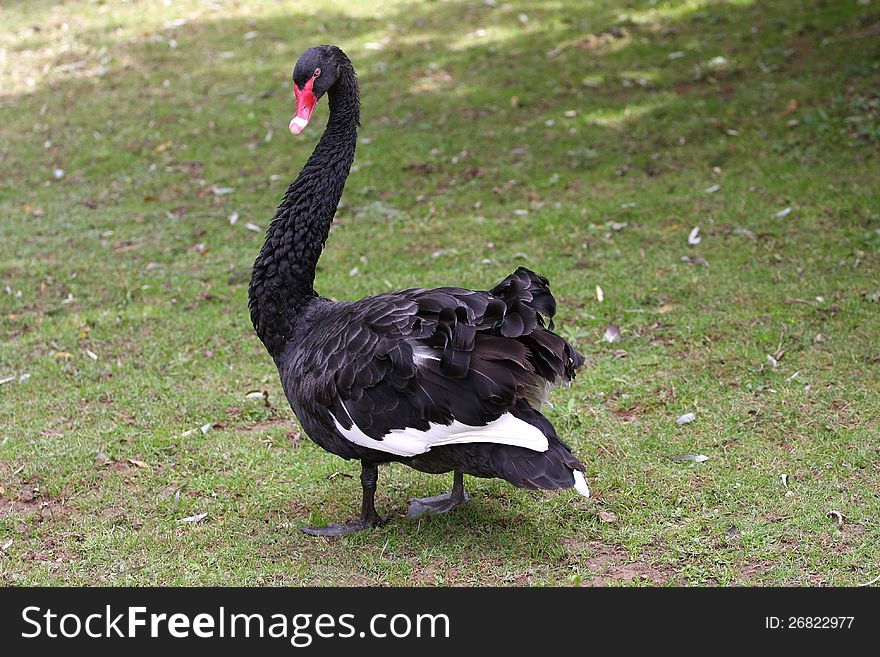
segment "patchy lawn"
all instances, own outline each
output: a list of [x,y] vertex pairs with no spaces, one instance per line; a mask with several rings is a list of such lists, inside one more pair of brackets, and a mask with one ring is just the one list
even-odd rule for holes
[[[876,3],[773,0],[423,2],[346,0],[253,3],[196,1],[56,2],[3,2],[0,63],[0,584],[145,584],[856,585],[880,576],[880,166],[880,10]],[[518,490],[500,481],[470,480],[471,503],[449,516],[412,521],[401,518],[408,498],[439,493],[452,481],[394,466],[381,469],[377,504],[392,519],[384,528],[336,540],[309,538],[298,527],[351,517],[359,505],[358,465],[327,454],[300,435],[271,361],[252,332],[246,308],[248,273],[274,208],[319,136],[328,111],[322,102],[307,133],[294,140],[286,130],[292,107],[289,74],[301,50],[325,41],[343,46],[360,72],[364,121],[358,155],[317,277],[320,292],[346,300],[394,288],[448,284],[488,288],[522,263],[550,277],[559,302],[558,326],[588,358],[574,387],[556,394],[548,414],[584,461],[594,497]]]

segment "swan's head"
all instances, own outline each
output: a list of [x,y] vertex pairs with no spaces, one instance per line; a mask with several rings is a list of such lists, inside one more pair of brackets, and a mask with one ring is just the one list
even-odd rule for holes
[[335,83],[338,77],[341,51],[333,46],[317,46],[305,51],[296,63],[293,74],[293,82],[296,101],[296,113],[289,125],[291,132],[296,135],[300,134],[306,127],[317,102]]

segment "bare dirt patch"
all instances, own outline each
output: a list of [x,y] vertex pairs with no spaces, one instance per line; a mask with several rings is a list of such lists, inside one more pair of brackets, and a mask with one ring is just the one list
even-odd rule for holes
[[298,433],[298,425],[294,420],[286,419],[276,419],[257,423],[248,427],[236,428],[235,431],[241,434],[250,435],[260,435],[270,431],[281,430],[291,433]]
[[562,542],[571,554],[578,557],[575,561],[592,573],[592,577],[582,581],[581,586],[607,586],[613,584],[645,581],[653,585],[661,585],[675,582],[676,574],[671,566],[653,563],[649,554],[643,552],[640,559],[634,560],[628,551],[619,545],[609,544],[598,541],[581,541],[577,539],[567,539]]
[[78,557],[73,552],[63,549],[61,542],[54,538],[48,538],[43,540],[41,545],[38,549],[28,550],[21,555],[23,561],[49,562],[57,564],[76,561]]
[[20,492],[15,498],[9,499],[0,498],[0,517],[13,516],[23,519],[28,518],[33,518],[39,521],[46,519],[63,517],[70,514],[64,498],[52,498],[35,494],[31,486],[22,486]]
[[772,562],[766,561],[758,561],[760,562],[749,563],[745,564],[739,571],[740,579],[746,582],[759,577],[769,571],[773,566]]
[[612,408],[612,413],[619,422],[626,424],[635,422],[639,422],[640,418],[644,415],[645,411],[639,404],[634,404],[629,406],[623,406],[613,409]]

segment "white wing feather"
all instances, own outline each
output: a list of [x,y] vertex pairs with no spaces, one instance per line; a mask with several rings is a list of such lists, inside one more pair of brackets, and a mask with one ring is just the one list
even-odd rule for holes
[[420,431],[413,428],[393,429],[379,440],[374,439],[365,434],[351,419],[350,414],[342,405],[352,424],[351,429],[347,429],[332,415],[338,432],[352,443],[380,451],[402,456],[413,456],[424,453],[437,446],[467,443],[492,443],[523,447],[538,452],[548,451],[548,442],[546,436],[537,428],[507,413],[495,420],[483,426],[472,426],[456,421],[449,425],[431,423],[428,431]]

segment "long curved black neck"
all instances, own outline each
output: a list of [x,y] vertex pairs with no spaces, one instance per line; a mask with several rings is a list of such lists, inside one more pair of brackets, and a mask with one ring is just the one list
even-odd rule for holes
[[267,232],[266,240],[254,265],[249,292],[249,302],[251,318],[258,335],[270,353],[277,358],[289,340],[299,314],[304,307],[318,298],[313,288],[317,264],[354,159],[359,121],[359,97],[356,77],[350,62],[345,58],[335,83],[328,91],[330,114],[327,126],[316,147],[298,176],[290,185]]

